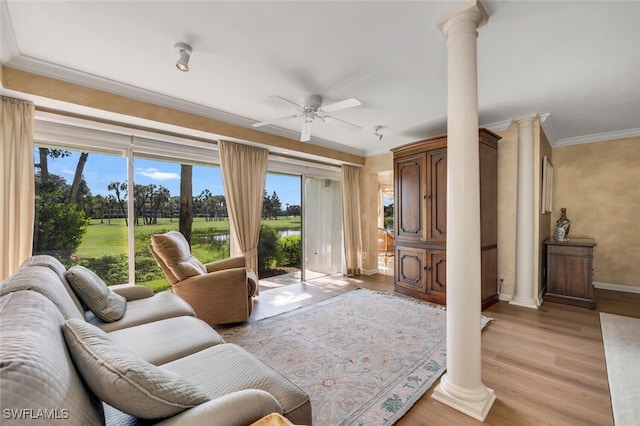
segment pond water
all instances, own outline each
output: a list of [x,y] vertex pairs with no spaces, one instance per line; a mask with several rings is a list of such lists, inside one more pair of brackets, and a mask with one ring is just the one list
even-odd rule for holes
[[[195,241],[199,243],[218,242],[225,242],[229,239],[230,235],[229,233],[220,233],[216,234],[194,234],[193,237]],[[278,237],[281,238],[286,236],[301,235],[301,231],[298,227],[297,229],[291,229],[281,230],[277,231]]]

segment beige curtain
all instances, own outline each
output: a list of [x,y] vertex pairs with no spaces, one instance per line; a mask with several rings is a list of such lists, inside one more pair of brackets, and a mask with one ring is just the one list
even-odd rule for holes
[[342,211],[344,242],[345,262],[345,275],[350,276],[360,275],[362,263],[361,258],[362,249],[359,192],[359,168],[354,166],[342,165]]
[[224,189],[231,228],[231,256],[245,255],[247,262],[247,266],[257,272],[257,247],[259,235],[268,160],[268,150],[260,148],[224,141],[218,141]]
[[34,105],[29,102],[1,96],[0,103],[0,142],[2,146],[2,181],[0,187],[0,243],[1,247],[0,266],[0,280],[4,279],[15,272],[23,261],[31,255],[33,242],[34,216],[34,198],[35,194],[33,149]]

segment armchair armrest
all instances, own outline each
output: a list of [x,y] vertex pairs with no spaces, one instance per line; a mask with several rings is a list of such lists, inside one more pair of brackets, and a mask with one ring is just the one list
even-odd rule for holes
[[272,395],[265,391],[256,389],[247,389],[231,393],[199,405],[158,423],[158,425],[169,426],[187,424],[197,426],[246,426],[273,412],[282,413],[282,407]]
[[147,287],[140,285],[136,285],[124,284],[122,285],[115,285],[110,287],[114,292],[124,297],[129,301],[142,299],[154,296],[154,292]]
[[251,306],[250,291],[251,285],[248,280],[248,269],[243,267],[224,270],[188,278],[173,285],[174,293],[181,297],[193,307],[197,317],[210,324],[219,324],[246,321],[251,312]]
[[208,272],[214,272],[227,269],[237,268],[241,268],[246,266],[246,260],[244,256],[240,256],[216,261],[208,263],[204,265]]

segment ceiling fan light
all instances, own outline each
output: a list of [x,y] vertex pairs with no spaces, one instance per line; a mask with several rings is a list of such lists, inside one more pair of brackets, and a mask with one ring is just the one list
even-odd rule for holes
[[173,47],[178,49],[180,57],[179,58],[175,65],[176,65],[177,69],[183,72],[187,72],[189,69],[188,63],[190,59],[190,55],[192,50],[188,44],[182,43],[176,43]]

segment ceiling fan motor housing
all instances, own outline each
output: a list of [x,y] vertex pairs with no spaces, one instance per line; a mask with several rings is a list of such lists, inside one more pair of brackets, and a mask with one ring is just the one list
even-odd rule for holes
[[311,109],[316,110],[322,106],[322,104],[323,100],[321,96],[317,94],[313,94],[304,98],[302,105],[307,109]]

